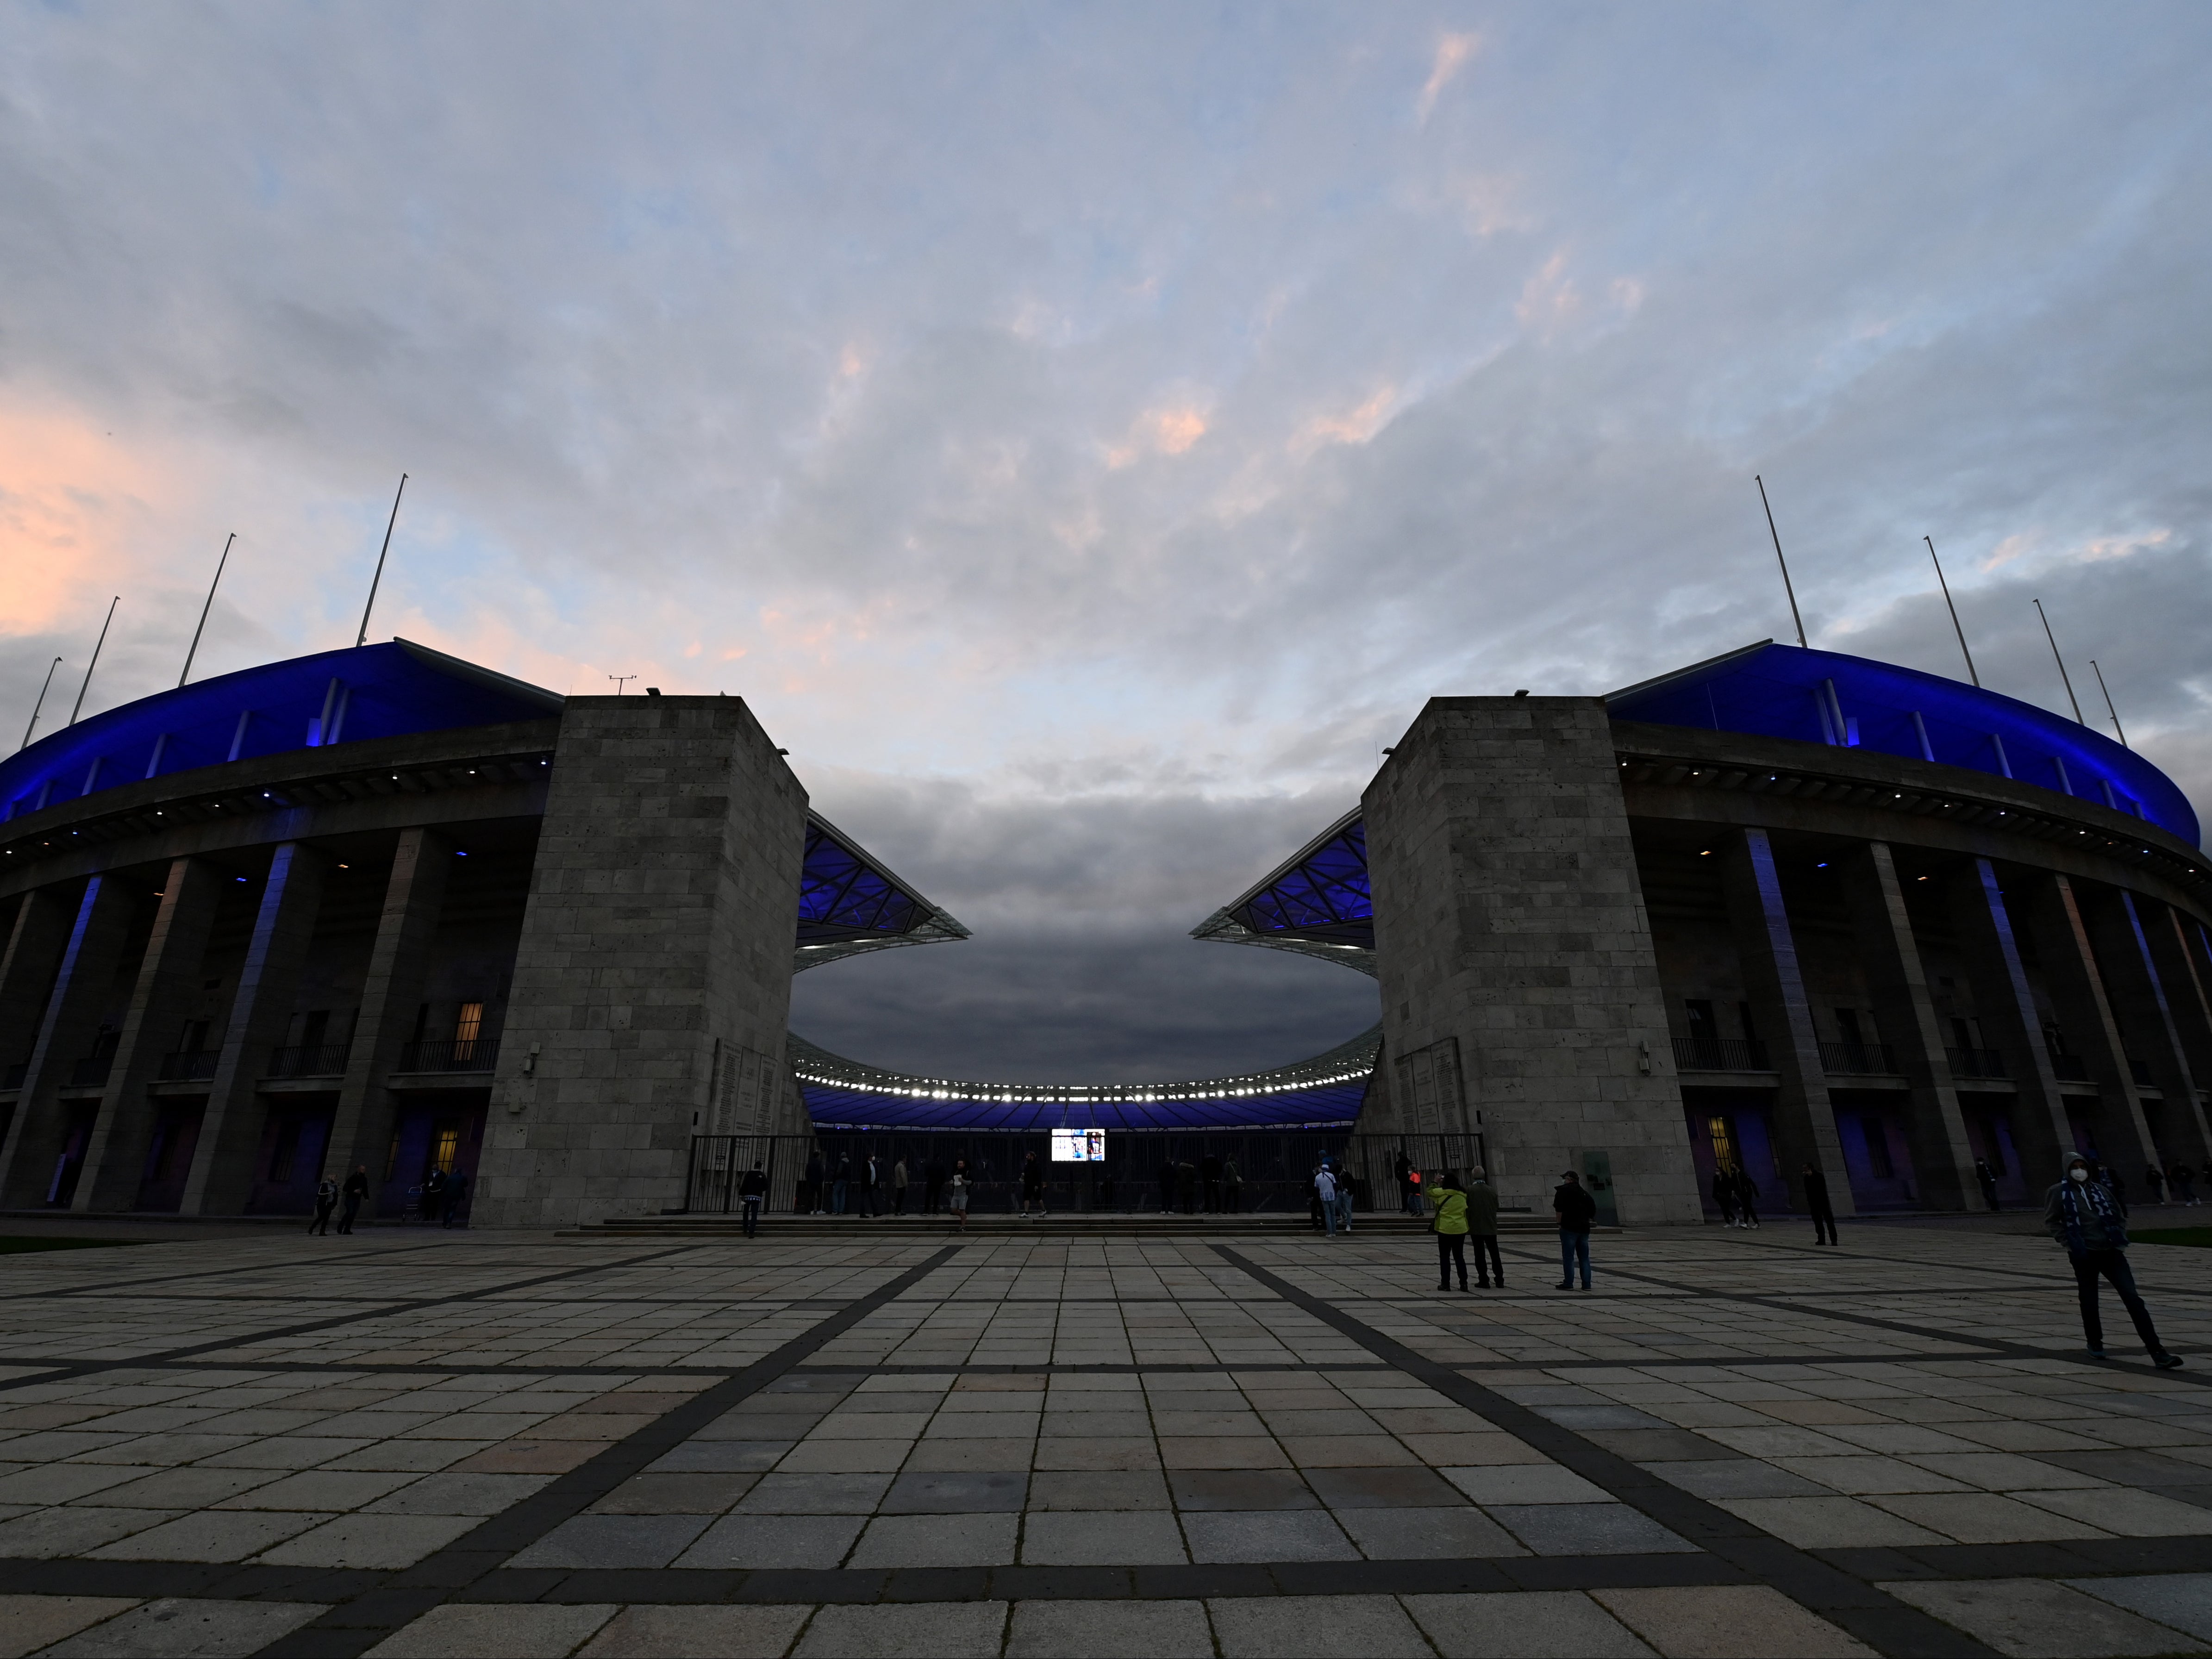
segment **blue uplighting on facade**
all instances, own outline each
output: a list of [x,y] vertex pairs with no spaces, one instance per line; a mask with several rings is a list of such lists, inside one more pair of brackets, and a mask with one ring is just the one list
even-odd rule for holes
[[2142,757],[2084,726],[2020,700],[1935,675],[1856,657],[1767,641],[1613,693],[1606,699],[1611,718],[1864,749],[2005,777],[2142,817],[2196,846],[2200,835],[2197,815],[2181,790]]
[[40,739],[0,764],[0,818],[7,819],[125,784],[206,766],[325,745],[558,716],[563,699],[554,694],[407,641],[394,641],[324,653],[258,666],[153,695],[81,720]]

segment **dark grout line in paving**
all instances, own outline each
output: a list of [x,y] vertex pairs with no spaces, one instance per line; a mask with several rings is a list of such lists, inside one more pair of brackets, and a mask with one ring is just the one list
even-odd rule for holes
[[1225,1244],[1214,1244],[1215,1253],[1322,1322],[1528,1444],[1683,1539],[1748,1574],[1886,1655],[1995,1656],[1993,1650],[1844,1570],[1784,1542],[1715,1504],[1674,1486],[1575,1431],[1406,1346],[1317,1296],[1311,1295]]

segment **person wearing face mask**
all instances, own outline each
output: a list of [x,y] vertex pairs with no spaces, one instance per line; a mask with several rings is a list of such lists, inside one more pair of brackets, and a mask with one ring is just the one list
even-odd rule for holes
[[2149,1314],[2136,1289],[2125,1253],[2128,1243],[2121,1206],[2102,1183],[2092,1178],[2087,1160],[2077,1155],[2068,1162],[2064,1177],[2047,1194],[2044,1221],[2047,1231],[2067,1249],[2076,1280],[2086,1345],[2093,1358],[2106,1358],[2099,1299],[2099,1278],[2112,1282],[2154,1364],[2162,1370],[2179,1367],[2183,1362],[2163,1348]]

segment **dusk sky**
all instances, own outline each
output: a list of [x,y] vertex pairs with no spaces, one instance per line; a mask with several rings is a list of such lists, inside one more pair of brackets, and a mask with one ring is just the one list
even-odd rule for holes
[[1985,684],[2063,713],[2067,702],[2030,600],[2043,599],[2093,720],[2096,658],[2133,742],[2212,810],[2212,8],[2182,5],[1425,6],[8,4],[0,21],[0,700],[12,749],[54,655],[65,714],[111,594],[123,597],[87,711],[173,685],[224,537],[239,538],[194,678],[351,643],[398,473],[412,475],[374,627],[577,695],[644,685],[747,697],[823,812],[975,930],[971,941],[830,967],[795,981],[793,1030],[854,1058],[968,1078],[1161,1079],[1213,1075],[1310,1055],[1373,1022],[1373,982],[1304,958],[1192,943],[1187,931],[1346,809],[1430,695],[1601,692],[1791,628],[1753,477],[1765,475],[1814,644],[1964,676],[1922,536],[1942,552]]

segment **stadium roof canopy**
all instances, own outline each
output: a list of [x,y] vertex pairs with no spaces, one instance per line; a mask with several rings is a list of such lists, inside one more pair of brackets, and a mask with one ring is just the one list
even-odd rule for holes
[[1356,808],[1329,826],[1273,872],[1192,931],[1192,937],[1204,941],[1255,945],[1318,957],[1371,975],[1375,974],[1373,915],[1362,811]]
[[2199,842],[2198,818],[2182,791],[2148,760],[2083,724],[1995,691],[1894,665],[1765,641],[1607,695],[1612,718],[1854,747],[1996,775],[2136,815],[2195,845]]
[[1267,1072],[1196,1081],[1132,1085],[981,1083],[896,1073],[846,1060],[792,1036],[787,1040],[789,1062],[817,1127],[1036,1131],[1062,1127],[1126,1131],[1200,1128],[1320,1128],[1347,1127],[1356,1119],[1380,1049],[1379,1025],[1321,1055]]
[[[412,642],[398,640],[262,665],[152,695],[65,726],[0,763],[0,822],[119,786],[242,760],[349,743],[558,718],[566,701],[558,695]],[[821,817],[810,811],[797,924],[795,970],[864,951],[968,938],[968,930]]]

